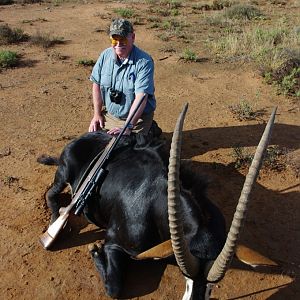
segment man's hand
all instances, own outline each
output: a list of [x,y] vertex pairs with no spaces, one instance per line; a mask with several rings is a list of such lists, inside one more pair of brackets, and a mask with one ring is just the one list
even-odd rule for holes
[[94,132],[103,128],[104,128],[105,124],[105,120],[103,116],[101,115],[99,116],[94,116],[92,120],[91,121],[89,128],[89,132]]
[[[122,128],[116,127],[114,128],[113,128],[107,132],[108,134],[112,135],[116,135],[120,134],[120,133],[122,130]],[[127,128],[126,129],[124,133],[124,135],[129,135],[131,134],[131,130]]]

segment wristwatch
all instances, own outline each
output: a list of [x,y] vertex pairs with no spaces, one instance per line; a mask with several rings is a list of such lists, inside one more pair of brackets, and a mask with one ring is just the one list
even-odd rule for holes
[[128,129],[132,130],[134,127],[135,126],[131,123],[129,123],[127,127]]

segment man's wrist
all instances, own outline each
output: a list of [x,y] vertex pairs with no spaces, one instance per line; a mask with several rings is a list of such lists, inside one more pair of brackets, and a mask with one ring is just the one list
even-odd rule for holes
[[135,126],[131,123],[130,122],[127,126],[127,130],[128,129],[132,130],[134,127]]

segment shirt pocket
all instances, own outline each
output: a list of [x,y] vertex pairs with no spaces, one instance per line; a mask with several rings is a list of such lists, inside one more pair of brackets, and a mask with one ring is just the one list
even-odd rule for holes
[[101,75],[100,85],[106,87],[111,87],[112,81],[112,79],[111,74],[103,73]]
[[135,84],[136,76],[134,72],[135,71],[131,71],[126,77],[126,82],[125,86],[124,86],[126,90],[130,90],[132,92],[134,90]]

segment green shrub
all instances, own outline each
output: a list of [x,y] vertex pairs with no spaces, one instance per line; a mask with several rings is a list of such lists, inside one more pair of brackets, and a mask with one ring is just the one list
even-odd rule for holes
[[189,62],[187,61],[198,62],[199,60],[199,59],[195,52],[190,49],[186,48],[183,53],[181,57],[184,61]]
[[95,60],[89,59],[80,59],[78,62],[79,65],[86,66],[94,66],[96,62]]
[[29,36],[26,34],[24,34],[23,30],[19,29],[20,28],[12,29],[6,24],[4,25],[0,25],[0,45],[10,44],[17,43],[28,40]]
[[280,149],[277,145],[273,146],[269,146],[266,150],[266,153],[264,157],[264,162],[263,160],[264,167],[268,168],[272,170],[278,171],[282,171],[286,169],[286,150],[284,150]]
[[255,119],[256,115],[256,114],[253,108],[249,102],[245,100],[241,100],[240,103],[233,105],[231,105],[228,107],[229,109],[237,119],[241,121],[244,120],[250,120]]
[[235,161],[234,162],[234,167],[237,169],[244,168],[250,166],[251,163],[253,159],[254,155],[253,155],[249,153],[243,148],[239,146],[235,146],[233,149],[233,153],[232,155]]
[[0,50],[0,68],[8,68],[13,67],[18,65],[19,59],[19,58],[16,52],[14,52],[6,50],[2,50],[1,52]]
[[169,41],[171,36],[169,36],[171,35],[167,33],[163,33],[156,36],[161,40],[165,42]]
[[177,33],[183,30],[183,25],[179,22],[177,20],[171,19],[170,20],[166,20],[161,24],[161,28],[170,32]]
[[[286,151],[281,150],[278,146],[269,146],[266,150],[266,152],[263,161],[263,167],[272,170],[278,171],[282,171],[286,169]],[[233,149],[234,166],[238,169],[242,169],[250,166],[254,156],[254,154],[251,154],[243,148],[239,146],[235,146]]]
[[117,8],[113,10],[115,11],[114,12],[118,14],[120,16],[124,18],[130,18],[134,16],[134,11],[132,9],[124,8]]
[[264,72],[264,77],[267,83],[271,84],[274,83],[278,86],[280,92],[282,92],[286,95],[296,96],[299,97],[300,95],[300,58],[292,58],[288,59],[277,68],[268,72]]
[[[293,69],[290,74],[284,77],[280,84],[281,90],[282,90],[284,94],[288,95],[289,94],[295,93],[296,95],[299,94],[300,90],[300,69],[299,67]],[[296,85],[298,85],[297,88],[297,90],[295,90]]]
[[171,16],[178,16],[179,14],[179,10],[175,8],[173,8],[173,10],[172,8],[170,12]]
[[249,20],[263,16],[263,14],[259,9],[254,6],[249,5],[245,4],[235,4],[237,5],[233,5],[226,9],[225,16],[229,18],[230,19],[244,19]]

